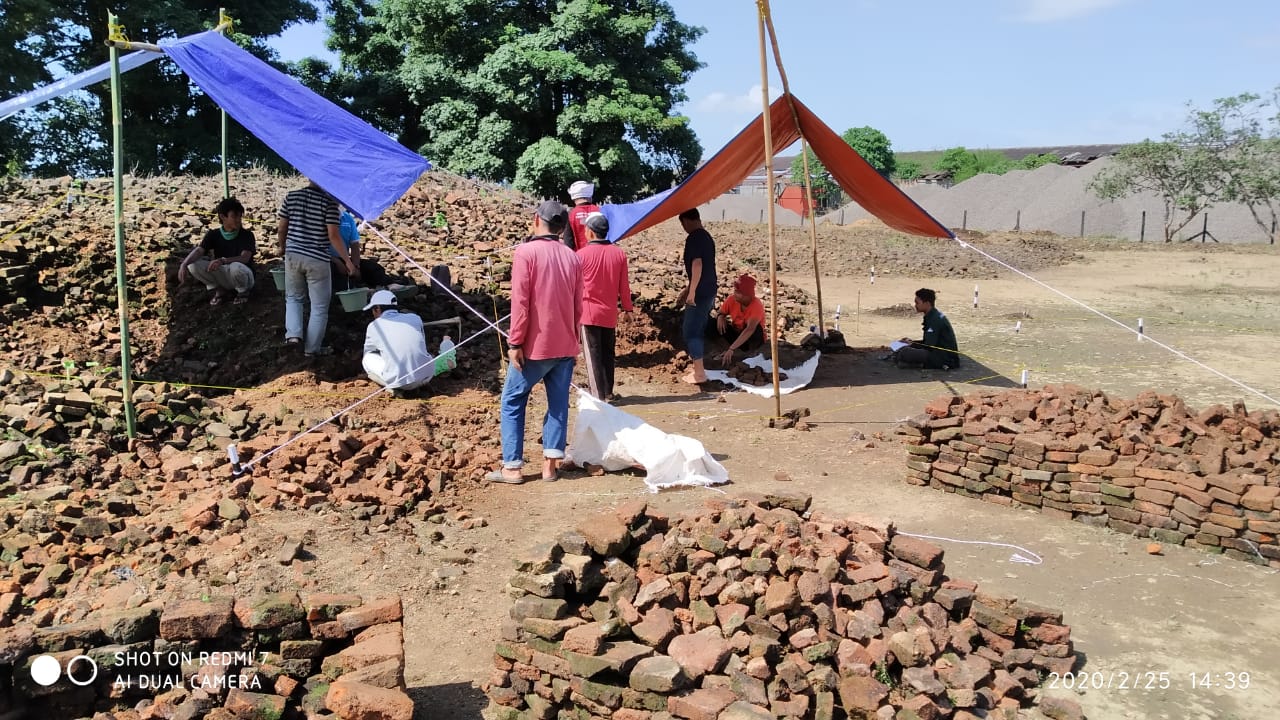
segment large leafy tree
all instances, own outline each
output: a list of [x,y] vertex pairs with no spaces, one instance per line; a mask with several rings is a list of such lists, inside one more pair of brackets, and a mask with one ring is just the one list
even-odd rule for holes
[[[879,173],[887,178],[895,174],[897,167],[897,160],[888,137],[883,132],[868,126],[847,129],[840,137],[855,150]],[[811,179],[811,184],[815,201],[822,206],[827,206],[839,198],[840,188],[810,147],[806,150]],[[804,159],[798,156],[792,162],[790,170],[791,183],[800,184],[804,181]]]
[[[290,24],[316,20],[316,8],[304,0],[73,0],[65,4],[42,0],[6,0],[0,4],[0,55],[4,69],[0,76],[8,95],[26,91],[52,80],[50,67],[72,75],[107,61],[107,11],[113,9],[131,39],[150,42],[188,35],[214,26],[221,6],[238,22],[231,37],[265,59],[275,59],[262,40],[278,34]],[[122,76],[123,130],[128,167],[135,172],[211,172],[220,162],[220,115],[216,107],[168,60],[159,60]],[[107,175],[111,167],[110,89],[108,83],[99,83],[81,92],[22,113],[0,127],[10,146],[0,139],[0,152],[7,152],[28,172],[43,175]],[[237,164],[277,161],[272,153],[245,132],[231,132],[230,159]]]
[[[342,52],[355,77],[374,78],[388,89],[401,82],[420,113],[420,126],[398,107],[399,121],[377,123],[386,130],[402,133],[407,143],[420,131],[420,153],[454,172],[498,180],[514,180],[521,189],[543,195],[562,195],[581,167],[596,182],[599,195],[625,200],[647,191],[665,188],[695,167],[702,150],[686,118],[675,113],[673,108],[687,99],[683,86],[701,65],[688,48],[704,30],[680,23],[664,0],[381,0],[369,42],[387,52],[373,57],[369,51]],[[365,0],[335,0],[334,4],[361,5]],[[391,81],[390,65],[397,60],[398,77]]]

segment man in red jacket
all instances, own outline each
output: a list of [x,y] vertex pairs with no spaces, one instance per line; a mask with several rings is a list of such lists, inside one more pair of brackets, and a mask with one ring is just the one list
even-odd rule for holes
[[594,212],[586,216],[583,223],[588,243],[577,253],[582,267],[583,289],[582,330],[585,360],[590,393],[598,399],[609,400],[613,394],[616,336],[619,302],[623,312],[624,322],[629,321],[633,308],[629,285],[627,259],[623,250],[605,239],[609,231],[609,224],[605,214]]
[[569,210],[568,221],[563,234],[565,244],[571,249],[579,251],[585,247],[588,242],[583,224],[586,217],[593,212],[599,212],[600,208],[593,203],[594,185],[586,181],[577,181],[570,186],[568,190],[574,206]]
[[559,464],[565,455],[570,387],[575,359],[579,352],[578,330],[582,312],[582,285],[581,268],[577,255],[560,241],[567,222],[567,211],[561,203],[550,199],[540,204],[534,214],[531,236],[514,251],[511,280],[511,320],[508,341],[510,362],[501,399],[500,420],[503,466],[485,476],[492,482],[519,484],[525,481],[522,470],[527,402],[533,387],[540,381],[544,383],[548,406],[542,429],[543,461],[542,480],[558,480]]

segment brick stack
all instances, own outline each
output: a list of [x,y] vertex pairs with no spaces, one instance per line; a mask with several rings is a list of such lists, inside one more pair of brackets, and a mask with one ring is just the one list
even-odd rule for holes
[[907,481],[1006,505],[1038,508],[1044,513],[1174,544],[1182,544],[1280,568],[1280,411],[1248,411],[1241,402],[1230,409],[1218,404],[1195,414],[1176,397],[1146,391],[1130,401],[1067,385],[999,393],[940,398],[896,430],[908,449]]
[[[270,593],[249,601],[220,597],[147,604],[133,608],[101,613],[76,623],[33,630],[24,624],[0,629],[0,713],[26,717],[77,718],[107,710],[115,720],[149,720],[205,717],[211,720],[269,720],[283,717],[412,720],[413,703],[404,690],[402,608],[398,597],[367,600],[354,595],[314,594],[301,601],[295,593]],[[52,655],[66,674],[49,686],[38,684],[32,676],[33,661],[44,654]]]
[[[982,593],[973,583],[945,578],[941,550],[930,543],[858,522],[808,514],[809,497],[757,495],[708,503],[701,513],[670,520],[636,501],[587,520],[555,542],[539,546],[520,559],[509,589],[516,600],[495,652],[493,673],[482,686],[490,700],[485,720],[732,720],[870,718],[1011,718],[1038,700],[1038,687],[1047,672],[1069,673],[1077,661],[1060,612]],[[1081,717],[1078,706],[1070,700],[1053,703],[1054,717]]]

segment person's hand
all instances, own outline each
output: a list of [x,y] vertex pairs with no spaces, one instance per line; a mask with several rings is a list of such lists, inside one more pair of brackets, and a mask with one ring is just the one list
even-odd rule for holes
[[727,368],[732,364],[734,352],[731,347],[719,356],[722,366]]
[[508,353],[508,359],[518,370],[523,371],[524,363],[524,354],[522,348],[509,348]]
[[221,257],[210,262],[207,269],[211,272],[218,270],[223,264]]
[[633,313],[629,311],[625,311],[620,314],[620,320],[623,325],[631,325],[633,321]]
[[179,283],[184,284],[187,280],[189,273],[187,264],[185,262],[180,264],[178,275]]
[[677,299],[677,305],[683,305],[688,297],[689,293],[689,289],[685,288],[678,294]]
[[345,261],[345,267],[349,276],[358,277],[357,271],[351,258],[347,257]]
[[726,319],[724,315],[717,315],[717,328],[719,333],[723,335],[726,330]]

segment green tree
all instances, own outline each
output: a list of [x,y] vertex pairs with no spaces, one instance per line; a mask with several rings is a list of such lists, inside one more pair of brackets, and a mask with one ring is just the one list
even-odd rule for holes
[[1001,152],[990,150],[969,151],[963,146],[947,149],[935,165],[936,170],[952,173],[953,182],[958,183],[982,173],[1003,174],[1012,168],[1013,164]]
[[1245,204],[1259,228],[1273,243],[1277,240],[1276,229],[1280,222],[1280,85],[1266,98],[1248,94],[1217,100],[1211,114],[1219,114],[1225,129],[1228,164],[1230,168],[1224,199]]
[[1054,153],[1045,153],[1043,154],[1029,154],[1014,164],[1014,169],[1029,170],[1033,170],[1048,164],[1061,164],[1062,159]]
[[[871,127],[849,128],[840,137],[855,150],[878,172],[887,178],[893,175],[897,166],[897,159],[892,150],[890,141],[884,133]],[[806,152],[808,158],[814,199],[819,206],[826,207],[838,201],[840,194],[839,186],[809,147]],[[804,180],[804,170],[802,157],[796,156],[790,167],[790,179],[793,184],[802,184]]]
[[[315,20],[316,10],[307,0],[227,0],[215,4],[186,0],[93,0],[60,4],[30,0],[6,0],[0,7],[0,46],[4,46],[3,81],[15,95],[52,81],[49,68],[56,67],[72,75],[107,61],[107,10],[114,10],[131,39],[151,42],[185,36],[214,26],[219,5],[239,21],[231,38],[264,59],[275,58],[263,42],[293,23]],[[122,91],[124,140],[128,164],[136,172],[213,172],[220,163],[220,114],[214,104],[194,87],[172,62],[162,59],[123,75]],[[9,151],[20,157],[26,171],[40,175],[106,175],[111,169],[110,84],[101,82],[82,91],[12,117],[16,136],[27,140]],[[234,164],[242,165],[275,159],[275,155],[246,133],[237,129],[231,133],[230,158]],[[9,77],[10,66],[19,70]]]
[[[1253,140],[1261,140],[1255,109],[1259,96],[1246,93],[1233,97],[1216,100],[1212,109],[1199,111],[1190,105],[1185,128],[1164,134],[1160,142],[1149,140],[1124,147],[1117,153],[1114,164],[1100,172],[1090,184],[1090,188],[1102,199],[1117,199],[1141,192],[1150,192],[1162,197],[1165,242],[1171,242],[1178,231],[1217,202],[1234,199],[1245,201],[1251,194],[1243,180],[1251,172]],[[1258,188],[1265,190],[1265,182]]]
[[543,197],[556,197],[563,190],[564,178],[583,177],[587,172],[584,161],[575,149],[556,138],[546,137],[536,142],[523,152],[517,161],[517,170],[514,183],[516,188],[527,193]]
[[[695,168],[702,151],[686,117],[675,114],[674,107],[687,99],[683,86],[701,65],[688,49],[704,30],[679,23],[666,0],[511,0],[497,4],[488,0],[381,0],[370,40],[400,54],[394,74],[419,112],[422,142],[417,146],[426,157],[455,172],[498,180],[520,178],[532,183],[533,171],[570,167],[565,153],[545,144],[521,161],[541,139],[552,138],[576,153],[603,195],[629,200],[642,192],[663,189]],[[389,56],[380,56],[377,62],[343,48],[343,63],[357,76],[386,77]],[[578,176],[556,176],[557,195]]]
[[910,181],[918,179],[923,173],[923,167],[920,162],[913,160],[904,160],[898,159],[896,162],[896,169],[894,176],[897,180]]

